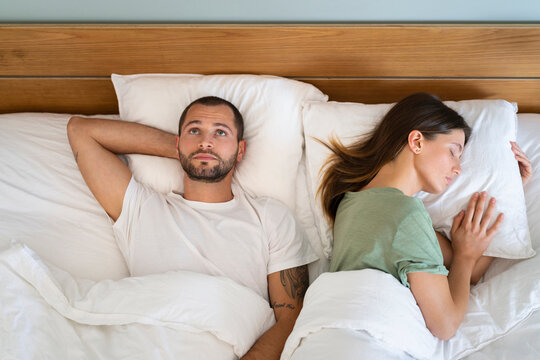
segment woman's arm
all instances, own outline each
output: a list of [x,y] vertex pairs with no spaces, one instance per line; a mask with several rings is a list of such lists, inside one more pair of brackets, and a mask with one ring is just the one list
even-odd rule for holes
[[412,272],[408,274],[408,280],[413,294],[424,318],[427,327],[433,335],[443,340],[447,340],[453,336],[457,330],[464,316],[467,306],[470,287],[469,281],[473,265],[473,261],[465,262],[456,261],[455,265],[448,277],[442,275],[432,274],[424,272]]
[[455,216],[451,232],[453,241],[453,257],[448,277],[422,272],[413,272],[408,274],[408,280],[413,294],[419,306],[427,326],[434,336],[445,340],[451,338],[458,329],[467,308],[470,289],[470,282],[474,267],[502,222],[504,216],[500,214],[491,228],[487,228],[495,210],[495,199],[491,199],[484,215],[484,209],[487,198],[486,192],[481,195],[476,193],[472,196],[466,211]]

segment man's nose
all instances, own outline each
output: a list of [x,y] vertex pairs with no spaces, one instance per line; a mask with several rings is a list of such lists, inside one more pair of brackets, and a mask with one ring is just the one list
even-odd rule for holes
[[213,146],[213,140],[211,135],[210,134],[206,134],[202,139],[199,145],[199,146],[201,149],[205,149],[212,148]]

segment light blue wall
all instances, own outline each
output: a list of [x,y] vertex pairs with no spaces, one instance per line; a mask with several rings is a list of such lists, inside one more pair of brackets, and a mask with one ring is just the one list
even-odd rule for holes
[[540,0],[343,0],[154,0],[0,0],[0,22],[197,22],[455,22],[540,22]]

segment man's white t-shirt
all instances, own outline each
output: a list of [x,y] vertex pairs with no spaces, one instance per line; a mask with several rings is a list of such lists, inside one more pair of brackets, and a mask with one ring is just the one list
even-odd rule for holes
[[237,187],[233,187],[234,198],[228,202],[218,203],[209,203],[185,200],[181,195],[173,193],[161,194],[137,182],[132,177],[125,194],[121,213],[113,227],[116,239],[132,277],[175,270],[185,270],[212,275],[225,276],[253,290],[268,300],[267,287],[267,275],[282,270],[307,264],[318,259],[293,215],[286,206],[270,198],[251,198]]

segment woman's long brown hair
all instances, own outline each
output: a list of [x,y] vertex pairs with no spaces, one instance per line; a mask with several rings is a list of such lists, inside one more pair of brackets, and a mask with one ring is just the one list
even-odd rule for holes
[[455,129],[462,129],[465,134],[465,144],[471,134],[471,129],[459,114],[442,103],[436,96],[425,93],[416,93],[405,98],[392,107],[372,132],[365,137],[349,146],[344,146],[338,138],[329,138],[329,145],[323,142],[332,152],[322,169],[326,169],[317,193],[321,198],[324,213],[333,225],[339,204],[346,193],[360,190],[370,182],[384,165],[394,160],[407,144],[409,133],[414,130],[420,131],[427,140],[432,140],[439,134],[447,134]]

